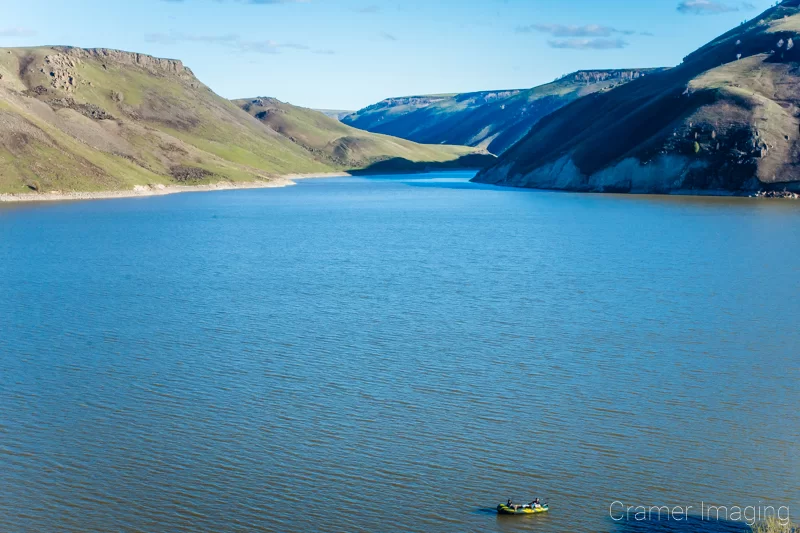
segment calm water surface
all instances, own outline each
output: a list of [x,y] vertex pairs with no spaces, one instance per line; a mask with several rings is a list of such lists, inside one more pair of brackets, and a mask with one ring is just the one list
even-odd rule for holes
[[[652,505],[788,505],[800,517],[800,203],[763,201],[580,195],[489,188],[467,183],[468,174],[307,180],[291,188],[0,208],[0,532],[31,532],[544,532],[711,531],[708,525],[614,523],[607,512],[611,501]],[[490,511],[500,500],[549,498],[550,516],[502,518]]]

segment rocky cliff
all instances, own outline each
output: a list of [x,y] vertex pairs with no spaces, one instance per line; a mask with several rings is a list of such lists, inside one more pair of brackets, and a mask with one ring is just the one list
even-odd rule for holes
[[580,71],[567,76],[567,78],[577,83],[583,83],[590,84],[613,80],[624,82],[630,81],[641,77],[651,71],[647,71],[638,69],[632,70],[610,70]]
[[63,46],[57,46],[52,49],[73,59],[90,59],[103,62],[111,62],[121,65],[127,65],[142,68],[153,74],[171,74],[194,79],[194,74],[180,60],[159,58],[144,54],[103,48],[95,48],[91,49]]

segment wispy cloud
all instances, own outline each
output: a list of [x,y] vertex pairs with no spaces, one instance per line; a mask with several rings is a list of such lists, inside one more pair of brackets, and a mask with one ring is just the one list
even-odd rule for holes
[[380,35],[381,38],[388,41],[397,41],[400,39],[394,35],[386,32],[382,32]]
[[32,29],[17,27],[12,27],[8,28],[0,28],[0,37],[29,37],[34,36],[38,33]]
[[632,35],[636,33],[635,31],[618,29],[613,27],[593,24],[587,25],[571,25],[549,24],[531,24],[533,25],[519,26],[515,29],[519,33],[529,33],[536,32],[545,33],[557,37],[609,37],[615,34]]
[[149,42],[172,45],[182,43],[195,43],[230,47],[239,51],[262,54],[275,54],[287,49],[291,50],[310,51],[315,53],[324,52],[333,52],[327,50],[323,51],[313,50],[307,45],[295,43],[282,43],[271,40],[247,40],[236,34],[207,35],[174,32],[170,33],[153,33],[145,35],[145,40]]
[[621,49],[626,47],[630,44],[623,39],[595,38],[575,38],[571,39],[549,40],[548,45],[553,48],[560,49],[591,50],[598,50]]
[[717,0],[682,0],[677,7],[678,11],[685,14],[704,15],[719,14],[738,11],[745,9],[752,9],[756,6],[747,2],[734,4],[729,3]]

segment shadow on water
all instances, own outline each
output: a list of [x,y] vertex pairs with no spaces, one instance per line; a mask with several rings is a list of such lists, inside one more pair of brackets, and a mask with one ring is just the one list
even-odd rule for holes
[[662,519],[640,520],[630,519],[614,522],[609,533],[751,533],[752,529],[744,523],[724,520],[701,519],[700,517],[689,517],[683,521]]
[[495,507],[490,508],[486,507],[487,508],[478,508],[473,510],[471,514],[482,515],[496,515],[497,511]]
[[[429,172],[409,173],[395,173],[375,175],[369,174],[359,175],[358,177],[366,179],[375,179],[379,181],[398,181],[410,187],[437,189],[472,190],[499,191],[503,192],[549,194],[559,194],[557,192],[538,189],[509,187],[473,182],[461,175],[449,176],[441,173],[469,172],[474,173],[476,169],[442,169]],[[432,176],[432,172],[438,173]]]

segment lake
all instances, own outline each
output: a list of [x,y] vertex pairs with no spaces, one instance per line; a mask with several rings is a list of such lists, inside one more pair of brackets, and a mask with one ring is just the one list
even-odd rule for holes
[[[608,510],[614,501],[632,505],[788,506],[800,517],[800,202],[576,194],[495,188],[468,183],[470,172],[425,175],[304,180],[294,187],[40,205],[0,206],[0,531],[19,532],[518,532],[741,531],[731,520],[682,522],[614,520]],[[510,497],[522,503],[536,496],[550,501],[550,513],[527,517],[498,517],[493,508]]]

